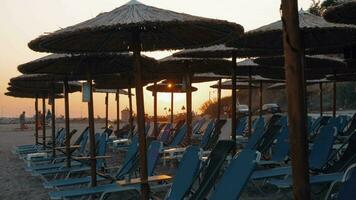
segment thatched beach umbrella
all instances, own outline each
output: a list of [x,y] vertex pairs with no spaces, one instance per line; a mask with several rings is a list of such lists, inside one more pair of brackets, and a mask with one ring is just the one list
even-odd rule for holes
[[[22,89],[35,88],[39,90],[45,91],[53,96],[57,93],[63,93],[63,88],[65,89],[64,93],[71,93],[76,92],[81,90],[80,83],[72,81],[66,84],[57,80],[53,76],[45,74],[28,74],[24,75],[21,75],[10,79],[10,86],[17,87]],[[55,136],[55,99],[52,99],[51,102],[52,118],[51,123],[52,121],[52,141]],[[67,165],[70,166],[70,139],[66,140],[66,142]],[[70,138],[69,125],[69,115],[66,121],[66,137]],[[52,148],[52,154],[54,158],[56,154],[54,144]],[[65,102],[69,103],[68,102],[68,95],[64,95],[65,97]],[[45,112],[45,104],[43,98],[43,112]],[[42,120],[45,126],[45,119],[43,113]],[[45,135],[45,128],[43,128],[43,135]],[[38,119],[38,113],[35,114]],[[69,105],[65,107],[67,107],[69,111]],[[45,137],[43,139],[45,142]]]
[[[94,53],[90,54],[53,54],[36,60],[19,66],[18,70],[24,73],[43,73],[57,75],[64,78],[65,86],[68,81],[68,77],[78,80],[86,79],[89,87],[87,103],[88,101],[88,111],[90,143],[90,151],[91,173],[92,178],[91,183],[94,187],[96,184],[96,161],[95,156],[96,152],[95,141],[94,115],[93,100],[93,86],[92,79],[98,76],[123,72],[132,71],[132,65],[135,61],[134,56],[129,53]],[[144,56],[138,58],[138,60],[145,68],[149,68],[157,64],[156,63],[155,59]]]
[[109,12],[103,13],[94,18],[70,27],[62,29],[51,34],[41,36],[28,44],[30,48],[37,51],[66,52],[93,52],[134,51],[135,62],[133,66],[135,74],[136,89],[138,130],[140,137],[140,155],[142,187],[141,186],[143,199],[148,199],[148,188],[146,162],[146,144],[144,132],[144,112],[143,91],[141,82],[142,68],[139,60],[141,51],[149,51],[186,48],[221,43],[229,39],[233,36],[238,36],[243,32],[243,28],[239,25],[225,21],[194,16],[162,9],[145,5],[135,0],[132,0],[126,4]]
[[183,77],[183,83],[186,88],[186,101],[187,107],[186,105],[187,119],[187,139],[189,140],[192,134],[192,129],[191,125],[192,121],[192,96],[191,92],[192,92],[191,86],[192,82],[192,76],[196,73],[202,73],[211,72],[231,66],[231,61],[223,59],[211,59],[189,58],[183,58],[170,56],[159,60],[159,65],[152,70],[156,71],[160,71],[160,73],[170,75],[175,74],[180,77]]
[[[333,53],[344,53],[344,47],[346,47],[356,43],[356,37],[352,36],[356,34],[356,26],[339,24],[327,22],[326,20],[319,16],[314,15],[306,11],[300,10],[299,13],[299,25],[301,33],[303,37],[303,46],[308,54]],[[251,51],[249,56],[265,56],[264,52],[261,53],[261,50],[270,50],[275,51],[284,49],[283,48],[282,32],[283,24],[281,20],[269,24],[247,32],[241,37],[227,43],[227,46],[238,48],[257,49],[255,52]]]
[[[116,99],[118,102],[118,95],[120,94],[124,95],[128,95],[128,92],[127,92],[123,90],[117,89],[118,90],[112,89],[99,89],[95,87],[94,88],[93,92],[98,93],[104,93],[106,95],[105,98],[105,128],[108,128],[108,120],[109,122],[108,116],[109,110],[108,112],[109,106],[109,94],[112,93],[116,95]],[[117,118],[117,124],[119,124],[119,117],[118,117]],[[118,115],[117,113],[117,117]],[[118,128],[117,130],[119,130]]]
[[354,0],[339,0],[335,2],[337,3],[337,5],[329,7],[323,14],[324,18],[328,21],[330,22],[348,24],[352,24],[356,25],[356,1]]
[[[319,100],[320,116],[323,116],[323,84],[326,83],[330,83],[331,81],[326,79],[322,79],[320,80],[307,80],[306,83],[307,86],[316,85],[318,84],[319,86]],[[276,83],[274,84],[269,86],[268,89],[277,90],[281,90],[286,88],[286,84],[284,83]],[[335,109],[336,107],[336,87],[333,87],[333,113],[337,112],[336,111]]]
[[[35,144],[42,144],[43,148],[45,149],[47,148],[46,141],[46,134],[45,127],[45,113],[46,111],[45,102],[45,98],[52,99],[53,102],[55,98],[60,98],[61,96],[49,89],[46,90],[42,88],[40,88],[42,89],[26,87],[28,88],[23,88],[12,85],[6,89],[12,94],[18,97],[31,98],[35,98]],[[39,121],[38,110],[38,98],[42,98],[42,104],[43,108],[42,109],[43,114],[42,117],[42,123],[44,127],[42,129],[42,143],[39,143],[38,140],[39,135],[38,134],[38,129],[37,122]],[[54,157],[55,155],[55,146],[53,142],[52,143],[52,151]],[[54,141],[54,138],[52,134],[52,141]],[[55,127],[52,127],[52,133],[54,128],[55,131]]]
[[[252,89],[256,89],[260,88],[256,85],[251,84],[251,81],[247,80],[246,80],[242,82],[238,81],[235,83],[236,85],[234,88],[232,81],[227,81],[220,83],[209,86],[212,88],[227,90],[231,90],[235,89],[240,90],[249,90],[248,104],[249,110],[249,119],[248,136],[250,136],[252,132],[251,125],[250,121],[252,121],[252,95],[251,91]],[[234,112],[234,110],[231,111]],[[236,133],[236,128],[235,131]]]
[[[174,82],[170,83],[166,82],[167,83],[160,83],[155,85],[151,85],[146,88],[148,90],[152,92],[159,93],[170,93],[171,95],[171,105],[170,112],[171,116],[170,120],[171,124],[173,124],[174,110],[173,112],[174,100],[174,93],[185,93],[187,92],[186,88],[184,88],[183,84],[175,83]],[[197,88],[193,87],[191,87],[191,92],[197,91]]]

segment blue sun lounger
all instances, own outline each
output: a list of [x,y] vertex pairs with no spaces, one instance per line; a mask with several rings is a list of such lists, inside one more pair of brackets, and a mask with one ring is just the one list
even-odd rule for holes
[[[117,183],[112,183],[110,184],[99,185],[95,187],[88,187],[75,189],[52,192],[49,193],[50,199],[60,199],[77,197],[86,196],[97,194],[101,194],[105,192],[115,191],[118,187]],[[147,165],[148,175],[152,176],[154,172],[154,169],[159,158],[159,155],[162,147],[162,143],[158,141],[152,141],[150,145],[147,154],[148,152],[148,161]],[[135,189],[134,186],[133,189]]]
[[236,135],[242,136],[244,133],[246,128],[247,122],[247,117],[243,117],[239,119],[238,122],[236,129]]
[[[313,146],[309,154],[309,167],[311,170],[318,171],[322,169],[327,163],[331,153],[333,144],[335,140],[337,132],[335,127],[329,126],[331,125],[321,126],[320,132],[315,139]],[[262,170],[255,171],[252,176],[252,179],[262,179],[274,177],[279,176],[290,175],[292,172],[290,165],[286,167],[279,167],[270,169]]]
[[[63,173],[77,172],[86,171],[90,169],[90,167],[83,162],[81,161],[75,161],[75,158],[74,160],[71,167],[66,167],[65,163],[60,163],[51,168],[37,169],[32,171],[32,175],[35,176],[44,176],[42,177],[50,176],[54,174]],[[97,148],[96,156],[104,156],[106,152],[107,139],[107,135],[105,132],[102,134],[96,134]],[[97,159],[97,167],[99,168],[104,167],[105,164],[104,159]],[[77,158],[81,159],[81,156]]]
[[[134,136],[131,143],[128,148],[128,150],[126,153],[123,163],[114,175],[113,173],[112,176],[116,178],[118,180],[122,179],[125,175],[130,174],[133,170],[137,161],[138,145],[138,137]],[[90,183],[92,177],[88,176],[84,176],[86,177],[73,178],[61,179],[59,180],[47,181],[43,184],[45,188],[55,188],[69,186],[75,185],[86,184]],[[106,178],[101,176],[97,176],[97,180],[99,181],[106,180]]]
[[[228,167],[225,171],[223,175],[215,187],[215,189],[209,199],[214,200],[218,200],[222,199],[227,200],[235,200],[239,198],[242,192],[249,180],[251,175],[255,169],[256,165],[259,161],[261,153],[253,150],[243,150],[238,154],[236,158],[232,159]],[[201,197],[206,197],[206,195],[202,195]],[[201,198],[195,198],[198,199],[203,199]]]

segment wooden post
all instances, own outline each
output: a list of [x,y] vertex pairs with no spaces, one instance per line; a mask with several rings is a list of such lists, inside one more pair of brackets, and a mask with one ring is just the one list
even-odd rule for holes
[[39,118],[38,113],[38,97],[36,97],[35,100],[35,143],[37,146],[39,142],[38,137],[38,123],[39,121],[38,116]]
[[249,67],[249,74],[248,91],[248,105],[249,109],[248,112],[249,110],[248,123],[248,135],[246,136],[250,137],[252,133],[252,80],[251,71],[251,67]]
[[232,60],[232,93],[232,97],[231,116],[232,116],[231,119],[232,119],[231,126],[231,140],[235,142],[236,144],[236,137],[237,119],[237,107],[236,105],[237,101],[237,97],[236,76],[237,74],[236,69],[237,71],[236,55],[237,54],[233,53]]
[[159,133],[158,132],[157,116],[157,92],[156,90],[157,82],[154,82],[154,88],[153,92],[154,102],[154,108],[153,106],[154,112],[153,111],[154,115],[153,118],[154,124],[154,137],[157,138]]
[[299,25],[298,6],[297,0],[282,0],[281,8],[282,12],[283,30],[283,38],[285,61],[286,87],[287,92],[288,104],[289,134],[291,149],[291,160],[293,180],[293,191],[294,199],[299,200],[310,200],[309,168],[308,157],[307,125],[307,117],[305,101],[304,67],[304,51],[302,47]]
[[336,74],[334,73],[333,88],[333,102],[332,115],[334,119],[336,116],[336,102],[337,104],[336,95],[337,97],[336,92],[337,88],[336,87]]
[[89,127],[89,131],[90,151],[90,160],[91,172],[90,170],[91,178],[91,186],[94,187],[97,185],[96,168],[96,146],[95,135],[94,116],[93,97],[93,91],[92,80],[90,74],[88,73],[87,77],[87,81],[89,85],[90,91],[88,105],[88,111]]
[[217,108],[217,120],[220,120],[221,110],[221,86],[222,82],[221,78],[219,78],[218,83],[218,91],[217,95],[218,93]]
[[319,100],[320,102],[320,115],[322,118],[323,114],[323,84],[321,81],[319,84],[320,93],[319,91],[320,98]]
[[187,129],[187,137],[186,144],[190,144],[190,142],[192,135],[192,98],[191,81],[191,74],[187,74],[186,79],[186,105],[187,109],[186,111]]
[[56,84],[52,83],[52,92],[51,99],[52,97],[51,106],[52,114],[51,118],[52,134],[52,157],[55,158],[56,156],[56,149],[55,151],[56,145],[56,132],[55,119],[56,121],[55,112],[55,85]]
[[108,128],[108,120],[109,122],[108,115],[108,108],[109,104],[108,106],[109,102],[109,95],[110,94],[106,93],[105,100],[105,107],[106,105],[105,110],[105,128]]
[[171,110],[170,114],[171,116],[170,117],[170,121],[173,126],[174,120],[174,114],[173,110],[174,102],[174,93],[172,90],[171,95],[171,105],[170,112]]
[[148,180],[147,167],[146,143],[145,126],[145,121],[144,100],[143,91],[142,76],[142,72],[140,60],[141,56],[141,47],[140,32],[135,32],[133,35],[133,66],[135,77],[136,102],[137,108],[137,121],[139,140],[139,152],[140,168],[141,182],[142,180],[141,187],[141,194],[143,200],[149,200],[149,186],[147,180]]
[[130,139],[133,135],[133,116],[132,101],[132,96],[131,87],[128,88],[129,105],[129,130],[130,128],[129,134]]
[[263,81],[260,81],[259,92],[260,95],[259,104],[260,113],[259,113],[261,117],[263,114],[263,110],[262,112],[263,104]]
[[119,90],[117,90],[116,95],[116,111],[117,125],[116,123],[117,127],[117,134],[120,129],[120,103]]
[[41,136],[43,136],[42,141],[43,145],[43,149],[46,149],[46,117],[45,119],[46,111],[46,102],[45,102],[46,100],[44,96],[43,95],[42,102],[42,131],[43,135]]
[[70,126],[69,107],[69,89],[68,80],[69,79],[65,78],[64,83],[64,96],[65,114],[65,124],[66,138],[65,142],[66,148],[66,157],[67,157],[66,161],[66,165],[67,167],[71,167],[71,159],[70,142],[71,138],[70,131]]

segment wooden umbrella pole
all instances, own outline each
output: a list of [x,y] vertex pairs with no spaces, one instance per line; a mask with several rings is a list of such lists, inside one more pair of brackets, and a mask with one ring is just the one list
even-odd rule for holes
[[218,93],[217,108],[217,120],[220,120],[221,110],[221,86],[222,82],[221,77],[218,81],[218,91],[217,95]]
[[248,90],[248,94],[249,92],[248,97],[249,95],[248,99],[248,103],[249,111],[248,109],[249,114],[248,119],[248,137],[250,137],[252,133],[252,80],[251,71],[251,67],[249,67],[249,75]]
[[310,194],[308,152],[307,130],[306,123],[307,115],[306,111],[305,98],[304,69],[303,63],[304,51],[302,47],[299,25],[298,10],[298,4],[297,0],[282,0],[281,6],[283,26],[283,38],[285,61],[286,87],[288,100],[289,135],[291,147],[291,155],[293,182],[293,191],[294,199],[301,200],[310,200]]
[[260,97],[259,101],[260,99],[259,106],[260,112],[259,113],[261,117],[263,114],[262,108],[263,106],[263,83],[261,80],[260,82],[259,91]]
[[43,145],[43,149],[46,149],[46,121],[45,117],[46,111],[46,104],[45,100],[46,100],[44,96],[42,99],[42,135],[43,133],[42,137],[43,135],[42,141]]
[[91,186],[94,187],[97,185],[96,168],[96,148],[95,135],[94,116],[93,97],[93,91],[92,80],[90,74],[88,74],[87,81],[89,85],[89,94],[88,109],[89,129],[90,150],[90,158],[91,172],[90,170],[91,178]]
[[173,110],[174,102],[174,94],[172,90],[171,95],[171,105],[170,112],[171,110],[170,115],[170,121],[173,126],[174,118],[174,114]]
[[[334,79],[333,84],[333,104],[332,115],[334,119],[336,116],[336,100],[337,102],[336,97],[336,89],[337,91],[336,84],[336,79]],[[334,78],[336,78],[336,74],[334,72]]]
[[190,140],[192,136],[192,98],[191,81],[191,74],[188,74],[186,78],[186,86],[187,84],[186,93],[186,105],[187,109],[186,111],[187,129],[187,144],[190,144]]
[[66,165],[67,167],[71,167],[71,159],[70,142],[71,138],[70,131],[70,127],[69,108],[69,89],[68,80],[69,79],[65,78],[64,83],[64,97],[65,115],[65,127],[66,135],[65,139],[66,151],[66,157],[67,157],[66,161]]
[[132,137],[133,133],[133,116],[132,101],[132,94],[131,87],[128,88],[129,105],[129,137]]
[[236,76],[237,74],[236,69],[237,71],[236,55],[237,54],[233,53],[232,60],[233,65],[232,68],[232,97],[231,116],[231,120],[232,118],[231,127],[231,140],[235,142],[236,144],[236,137],[237,119],[237,107],[236,105],[237,101],[237,97]]
[[109,102],[109,95],[110,94],[106,93],[105,100],[105,128],[108,128],[108,120],[109,122],[108,115],[108,108],[109,104],[108,106]]
[[141,55],[141,47],[140,32],[135,32],[133,35],[133,66],[135,77],[136,102],[137,108],[137,121],[139,140],[139,151],[140,165],[141,187],[141,194],[143,200],[149,200],[149,187],[148,182],[147,165],[146,144],[145,127],[145,123],[144,100],[143,92],[142,75],[142,69],[140,61]]
[[116,113],[117,125],[116,123],[117,127],[117,133],[119,132],[120,128],[120,103],[119,90],[117,90],[116,93]]
[[154,108],[153,106],[154,112],[153,120],[154,122],[154,137],[157,138],[158,136],[158,129],[157,125],[158,127],[157,120],[157,92],[156,90],[157,82],[154,82],[154,88],[153,92],[154,102]]
[[38,119],[39,121],[38,116],[38,97],[36,97],[35,100],[35,143],[37,146],[39,142],[38,137]]
[[56,145],[56,138],[55,136],[56,132],[55,119],[56,121],[55,112],[56,114],[55,109],[55,85],[56,84],[52,83],[52,92],[51,99],[52,97],[51,106],[52,114],[51,118],[52,134],[52,157],[55,158],[56,156],[56,149],[55,151]]
[[320,105],[320,115],[322,118],[323,114],[323,83],[320,82],[319,85],[320,93],[319,91],[319,96],[320,98],[319,97]]

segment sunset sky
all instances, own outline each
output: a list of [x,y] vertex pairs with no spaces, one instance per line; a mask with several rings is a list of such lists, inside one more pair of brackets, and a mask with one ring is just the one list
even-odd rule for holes
[[[0,67],[1,71],[0,76],[0,117],[9,116],[18,116],[22,110],[26,111],[28,116],[34,113],[34,101],[29,99],[18,99],[4,96],[9,79],[20,74],[17,70],[18,65],[46,55],[46,54],[34,52],[27,47],[27,43],[31,40],[44,33],[54,31],[78,23],[96,16],[98,13],[109,11],[126,3],[129,0],[1,0],[0,13]],[[165,9],[206,17],[228,20],[243,25],[246,31],[250,30],[277,20],[280,18],[279,8],[280,4],[280,0],[221,0],[217,1],[209,0],[141,0],[142,3]],[[210,97],[216,99],[216,92],[208,87],[215,82],[195,85],[199,90],[193,94],[193,111],[199,111],[200,105]],[[72,117],[86,116],[87,105],[81,102],[81,93],[70,94],[70,111]],[[104,94],[95,94],[95,115],[104,116]],[[165,114],[164,108],[169,106],[170,94],[162,94],[158,96],[159,100],[159,106],[158,110],[159,114]],[[153,114],[152,105],[153,99],[151,94],[145,90],[145,111],[149,114]],[[185,103],[185,96],[177,93],[176,97],[175,110],[179,112],[181,108]],[[146,54],[158,59],[167,56],[173,52],[154,52]],[[114,95],[110,95],[110,117],[113,118],[116,116],[114,104]],[[311,0],[299,0],[299,7],[307,9],[311,3]],[[63,100],[57,102],[57,114],[63,114]],[[122,108],[126,107],[128,103],[127,97],[121,96]],[[223,95],[228,95],[228,92],[224,92]]]

